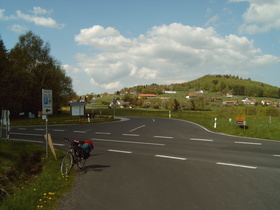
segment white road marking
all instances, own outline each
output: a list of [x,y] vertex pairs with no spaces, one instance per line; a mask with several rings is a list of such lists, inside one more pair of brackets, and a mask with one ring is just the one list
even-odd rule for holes
[[38,128],[33,130],[39,131],[43,131],[46,130],[42,128]]
[[211,142],[214,140],[210,139],[202,139],[194,138],[190,138],[190,140],[195,141],[200,141]]
[[103,134],[110,135],[112,133],[106,132],[95,132],[95,134]]
[[79,133],[86,133],[86,131],[74,131],[72,132]]
[[275,157],[280,157],[280,155],[272,155]]
[[127,151],[115,150],[110,149],[107,151],[121,153],[129,154],[133,153],[131,151]]
[[160,138],[173,139],[175,137],[165,136],[152,136],[155,138]]
[[14,135],[25,135],[29,136],[27,135],[32,136],[44,136],[41,134],[36,134],[22,133],[14,133],[12,132],[9,134]]
[[61,129],[55,129],[52,131],[59,132],[64,132],[66,130],[61,130],[63,129],[59,130]]
[[137,127],[129,131],[130,132],[132,132],[136,130],[146,126],[147,125],[144,125]]
[[[36,143],[45,144],[45,141],[38,141],[32,140],[18,139],[8,139],[11,140],[16,141],[31,142]],[[61,146],[65,146],[65,144],[52,143],[54,144],[52,145]]]
[[220,165],[229,166],[238,167],[252,169],[257,169],[257,167],[245,165],[241,165],[237,164],[227,163],[218,162],[215,164]]
[[128,141],[117,140],[101,139],[91,138],[91,140],[96,141],[112,142],[117,143],[121,143],[136,144],[146,145],[161,146],[165,146],[165,144],[153,143],[142,142]]
[[237,141],[233,142],[237,144],[242,144],[255,145],[259,145],[259,146],[263,144],[261,143],[248,142],[244,142]]
[[155,157],[166,158],[170,159],[183,160],[187,160],[187,158],[176,157],[172,156],[160,155],[155,155]]
[[138,134],[123,134],[121,135],[128,136],[141,136]]

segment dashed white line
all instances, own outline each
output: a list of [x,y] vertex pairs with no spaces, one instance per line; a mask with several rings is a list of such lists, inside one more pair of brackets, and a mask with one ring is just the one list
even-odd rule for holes
[[141,136],[138,134],[123,134],[121,135],[128,136]]
[[275,155],[277,154],[273,155],[275,157],[280,157],[280,155]]
[[16,135],[24,135],[29,136],[27,135],[32,136],[44,136],[41,134],[36,134],[22,133],[14,133],[12,132],[9,134],[13,135],[11,134]]
[[110,135],[112,133],[106,132],[95,132],[95,134],[99,134]]
[[173,137],[167,136],[152,136],[155,138],[160,138],[169,139],[173,139]]
[[177,157],[172,156],[160,155],[155,155],[155,157],[165,158],[179,160],[187,160],[187,158]]
[[[31,142],[43,144],[45,144],[45,141],[37,141],[33,140],[19,139],[8,139],[11,140],[16,141]],[[65,144],[53,143],[53,145],[58,146],[65,146]]]
[[210,139],[202,139],[194,138],[190,138],[190,140],[194,141],[198,141],[211,142],[214,140]]
[[252,169],[257,169],[257,167],[253,166],[244,165],[236,164],[228,163],[218,162],[215,164],[219,165],[230,166],[234,167],[238,167]]
[[262,144],[262,143],[248,142],[244,142],[236,141],[233,143],[240,144],[244,144],[253,145],[257,145],[261,146]]
[[66,130],[59,129],[55,129],[52,131],[59,132],[64,132]]
[[131,151],[127,151],[117,150],[110,149],[107,151],[119,153],[131,154],[132,152]]
[[146,145],[161,146],[165,146],[165,144],[155,143],[142,142],[128,141],[117,140],[101,139],[93,138],[90,140],[97,141],[112,142],[117,143],[121,143],[136,144]]
[[86,131],[74,131],[72,132],[79,133],[86,133]]

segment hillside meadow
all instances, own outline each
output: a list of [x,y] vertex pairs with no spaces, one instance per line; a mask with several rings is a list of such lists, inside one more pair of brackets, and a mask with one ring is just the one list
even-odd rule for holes
[[[272,106],[252,105],[243,105],[241,100],[245,97],[243,96],[235,96],[229,99],[225,96],[218,95],[214,93],[207,93],[202,95],[207,100],[204,107],[201,109],[194,110],[186,109],[167,109],[163,108],[155,109],[151,107],[147,108],[136,107],[134,108],[124,108],[108,109],[106,104],[111,102],[114,99],[121,99],[121,95],[119,98],[115,96],[109,96],[96,99],[94,103],[88,106],[87,112],[94,113],[98,115],[125,116],[160,117],[163,118],[169,118],[171,113],[171,118],[186,120],[199,124],[210,130],[223,133],[240,136],[274,140],[280,140],[280,111],[279,107]],[[179,104],[190,103],[186,98],[186,91],[177,91],[176,94],[160,94],[159,97],[168,98],[172,100],[176,99]],[[221,102],[225,100],[239,100],[240,105],[231,106],[223,105]],[[236,124],[236,117],[243,116],[246,122],[246,126],[241,126]],[[264,99],[274,101],[278,101],[279,99],[272,98],[254,97],[258,103],[259,102]],[[221,97],[222,101],[210,102],[211,97]],[[155,99],[146,99],[143,101],[151,101]],[[216,117],[216,128],[214,128],[215,119]]]

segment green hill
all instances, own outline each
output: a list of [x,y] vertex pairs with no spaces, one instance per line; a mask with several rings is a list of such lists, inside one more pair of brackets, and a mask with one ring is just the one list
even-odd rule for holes
[[119,92],[131,92],[135,91],[141,93],[148,93],[161,94],[163,90],[178,91],[184,91],[188,92],[191,89],[197,90],[202,90],[210,92],[218,92],[223,94],[230,93],[234,95],[241,95],[252,97],[261,97],[276,98],[280,98],[280,88],[278,87],[259,82],[253,81],[250,79],[242,79],[237,76],[227,75],[207,75],[189,82],[181,83],[166,85],[159,85],[155,84],[138,86],[123,89]]

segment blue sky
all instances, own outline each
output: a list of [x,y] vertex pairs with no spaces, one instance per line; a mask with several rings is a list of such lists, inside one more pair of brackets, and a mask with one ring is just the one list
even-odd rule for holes
[[30,30],[42,38],[44,42],[49,42],[51,49],[51,55],[60,62],[67,74],[73,81],[73,88],[78,94],[97,93],[112,93],[125,87],[155,83],[160,84],[167,84],[191,81],[207,74],[229,74],[258,81],[280,87],[280,0],[201,0],[197,1],[189,0],[140,0],[82,0],[78,1],[70,0],[1,0],[0,9],[0,35],[7,49],[11,49],[18,41],[18,37]]

